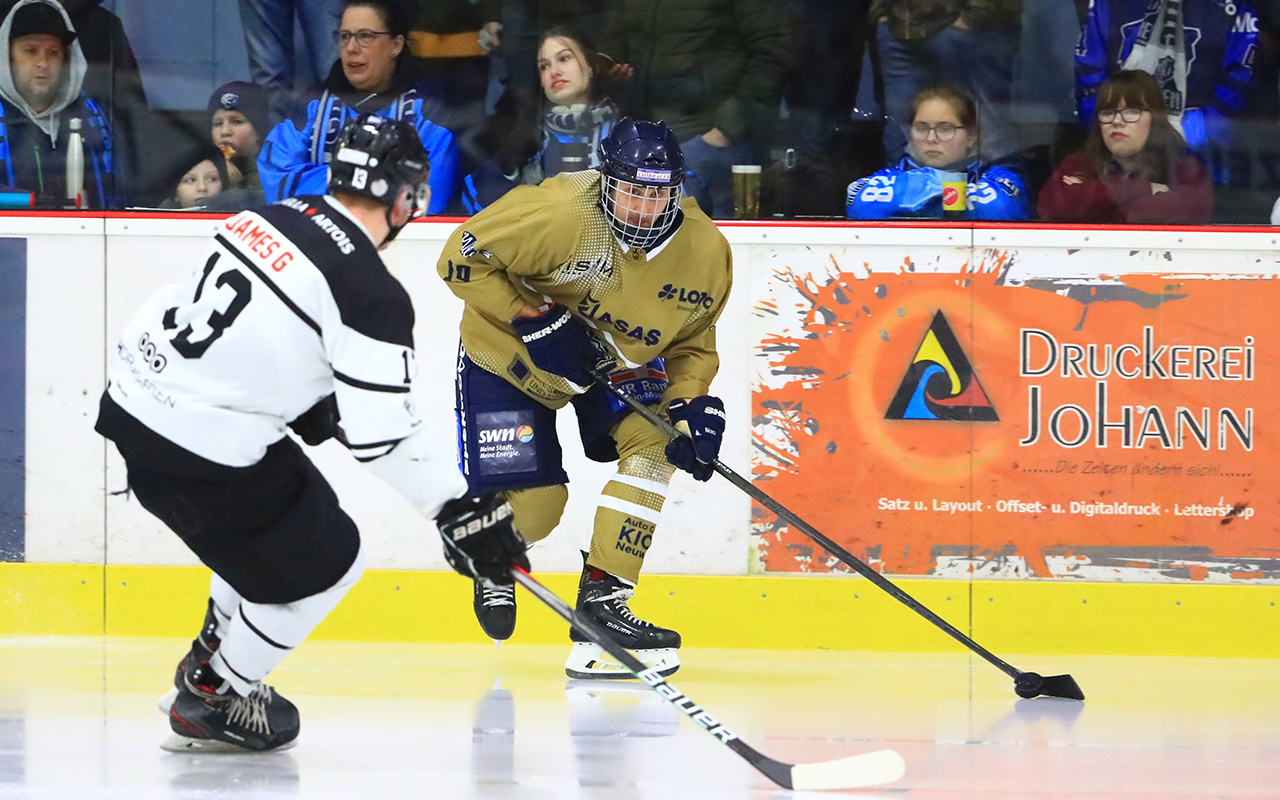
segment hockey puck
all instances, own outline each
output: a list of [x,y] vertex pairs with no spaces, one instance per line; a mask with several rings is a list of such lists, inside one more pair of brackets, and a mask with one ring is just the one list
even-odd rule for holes
[[1036,697],[1040,694],[1045,682],[1044,678],[1039,674],[1032,672],[1024,672],[1015,677],[1015,692],[1019,697],[1027,699]]

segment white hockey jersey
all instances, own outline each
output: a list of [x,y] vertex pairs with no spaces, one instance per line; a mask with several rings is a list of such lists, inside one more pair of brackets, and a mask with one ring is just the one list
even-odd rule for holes
[[332,392],[341,419],[339,437],[356,456],[404,492],[424,513],[433,514],[442,503],[466,490],[454,453],[427,446],[411,402],[411,384],[416,371],[412,333],[414,314],[409,295],[385,267],[364,226],[332,197],[304,196],[231,217],[220,224],[210,254],[185,285],[165,287],[149,298],[125,329],[108,365],[109,395],[121,408],[166,439],[210,461],[230,466],[249,466],[260,461],[268,447],[285,436],[286,425]]

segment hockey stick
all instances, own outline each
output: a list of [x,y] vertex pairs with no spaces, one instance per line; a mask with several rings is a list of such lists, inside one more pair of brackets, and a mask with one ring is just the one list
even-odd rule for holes
[[617,643],[593,621],[577,613],[556,595],[518,566],[512,564],[511,571],[515,580],[579,631],[623,665],[660,696],[665,699],[775,783],[789,790],[851,789],[888,783],[900,779],[905,771],[905,764],[899,753],[889,749],[823,762],[807,764],[790,764],[767,757],[752,748],[721,724],[711,715],[668,682],[655,670],[648,669],[641,661]]
[[[1031,698],[1041,695],[1084,701],[1084,695],[1073,677],[1068,674],[1046,676],[1019,670],[984,648],[912,597],[892,582],[844,549],[720,461],[715,460],[711,467],[752,498],[795,527],[851,568],[975,653],[1013,678],[1015,691],[1020,697]],[[604,373],[597,369],[591,371],[595,381],[645,419],[672,438],[684,435],[652,409],[615,388]]]

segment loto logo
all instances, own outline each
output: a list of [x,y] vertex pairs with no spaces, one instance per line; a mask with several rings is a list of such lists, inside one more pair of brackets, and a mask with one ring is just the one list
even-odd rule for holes
[[942,195],[944,208],[958,205],[959,199],[959,194],[958,189],[954,186],[949,185],[944,186]]
[[672,284],[666,284],[659,292],[657,296],[663,301],[678,298],[679,302],[701,307],[705,309],[711,309],[715,301],[714,297],[705,292],[676,287]]
[[487,444],[513,442],[529,443],[534,437],[534,429],[528,425],[520,425],[514,427],[480,430],[479,435],[479,444]]

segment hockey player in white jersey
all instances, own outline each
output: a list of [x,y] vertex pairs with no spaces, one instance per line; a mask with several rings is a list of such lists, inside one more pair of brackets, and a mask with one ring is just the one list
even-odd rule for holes
[[468,496],[452,444],[433,445],[409,402],[415,370],[412,301],[377,254],[429,201],[427,153],[409,124],[367,115],[346,126],[335,147],[328,196],[301,196],[220,222],[211,251],[186,285],[167,287],[151,297],[125,329],[113,355],[96,429],[115,443],[126,463],[130,489],[141,504],[174,531],[213,572],[205,625],[178,667],[167,705],[172,731],[166,749],[272,750],[291,745],[300,731],[297,708],[262,681],[316,626],[360,577],[363,566],[359,533],[325,479],[285,431],[287,424],[309,445],[334,436],[441,528],[449,561],[461,574],[510,584],[509,563],[529,566],[507,502],[493,495]]

